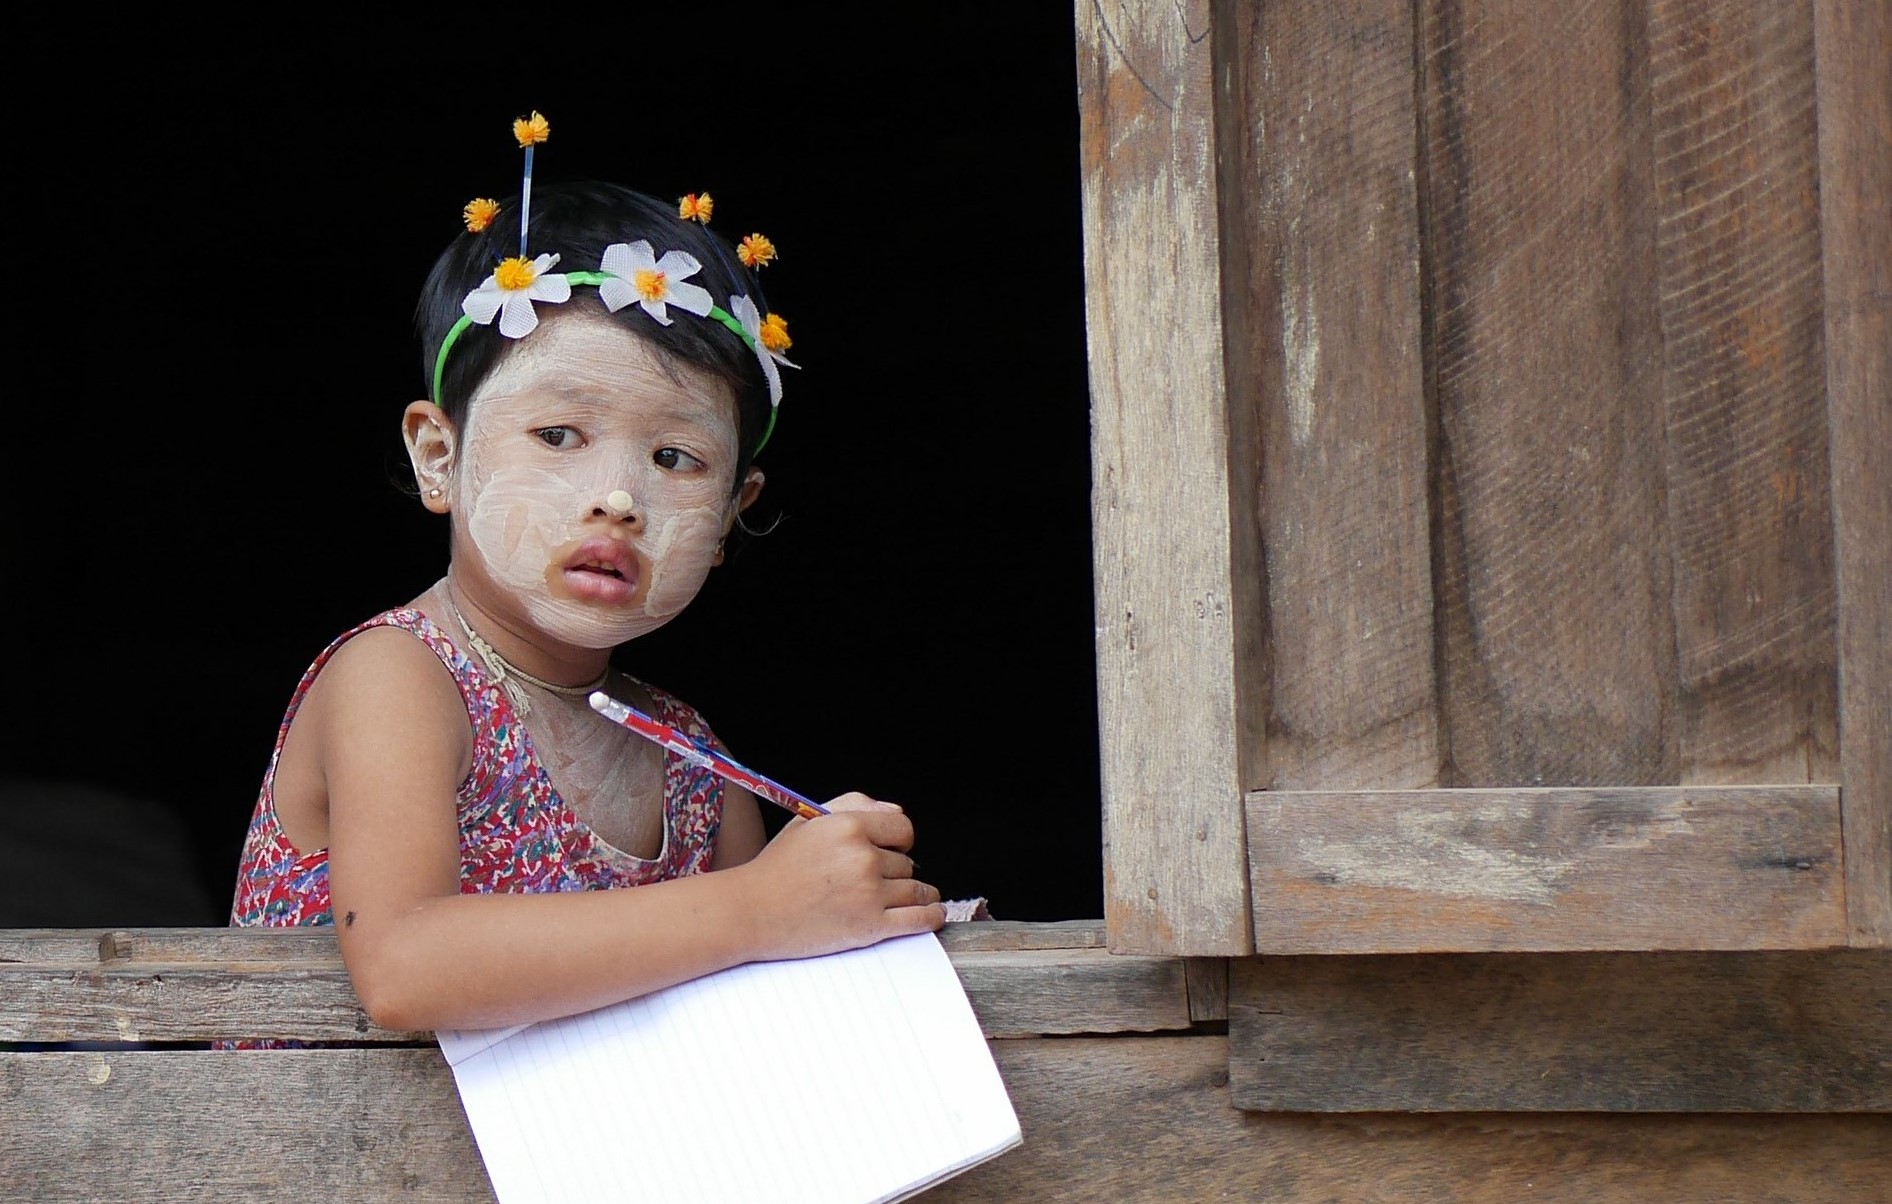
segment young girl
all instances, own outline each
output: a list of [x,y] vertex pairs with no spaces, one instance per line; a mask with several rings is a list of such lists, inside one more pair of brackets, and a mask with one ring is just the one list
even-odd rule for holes
[[754,796],[592,712],[586,696],[599,688],[713,745],[716,738],[687,703],[610,668],[611,650],[678,616],[722,559],[725,536],[764,484],[751,459],[773,426],[787,325],[764,311],[756,277],[774,248],[757,234],[734,249],[707,229],[709,197],[668,204],[604,183],[531,189],[531,148],[546,132],[538,115],[515,128],[528,157],[523,198],[469,203],[466,231],[438,259],[425,285],[417,317],[430,396],[407,407],[401,426],[423,505],[451,526],[446,574],[417,598],[348,630],[318,656],[293,693],[249,828],[231,915],[234,925],[337,924],[340,949],[358,997],[378,1026],[422,1030],[510,1025],[588,1010],[748,961],[819,955],[943,925],[939,892],[914,877],[911,824],[899,807],[854,793],[832,800],[830,816],[790,822],[770,841]]

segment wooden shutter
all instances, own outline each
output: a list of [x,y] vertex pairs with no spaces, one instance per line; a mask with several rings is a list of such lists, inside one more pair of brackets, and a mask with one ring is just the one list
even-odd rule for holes
[[1077,4],[1093,411],[1100,708],[1105,752],[1106,919],[1113,949],[1187,954],[1800,949],[1892,945],[1892,355],[1886,12],[1841,1],[1284,0],[1268,4]]

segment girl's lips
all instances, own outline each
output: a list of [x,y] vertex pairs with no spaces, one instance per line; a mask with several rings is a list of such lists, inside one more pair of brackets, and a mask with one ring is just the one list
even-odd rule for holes
[[581,543],[565,561],[562,571],[563,580],[575,596],[608,603],[620,603],[630,600],[636,593],[640,575],[637,556],[629,546],[615,540],[594,537]]

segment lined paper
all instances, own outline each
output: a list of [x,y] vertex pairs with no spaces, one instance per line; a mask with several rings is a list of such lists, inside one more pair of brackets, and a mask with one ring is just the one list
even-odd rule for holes
[[899,1200],[1021,1144],[1020,1125],[955,970],[935,935],[924,933],[820,958],[748,964],[593,1012],[522,1027],[437,1033],[499,1203],[652,1200],[870,1204]]

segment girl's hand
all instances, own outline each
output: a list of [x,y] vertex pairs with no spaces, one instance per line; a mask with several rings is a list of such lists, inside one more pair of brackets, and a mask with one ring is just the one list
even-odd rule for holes
[[759,956],[770,958],[807,957],[868,945],[890,937],[940,929],[946,920],[938,889],[914,878],[914,864],[907,852],[913,844],[913,825],[899,806],[851,792],[828,802],[831,814],[813,820],[793,819],[752,861],[729,872],[745,875],[752,885]]

